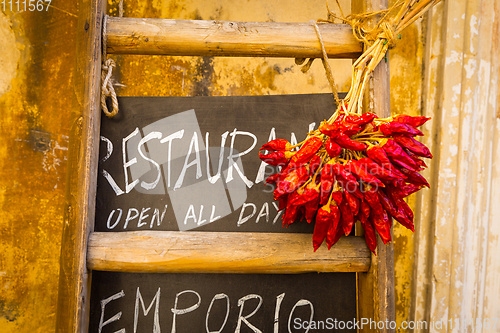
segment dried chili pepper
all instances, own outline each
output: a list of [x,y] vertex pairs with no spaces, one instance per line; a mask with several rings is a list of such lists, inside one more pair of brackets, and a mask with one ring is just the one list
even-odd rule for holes
[[[315,252],[318,249],[324,240],[327,236],[327,232],[336,216],[335,215],[330,208],[330,203],[327,203],[319,209],[316,217],[314,230],[313,233],[313,247]],[[340,216],[337,212],[337,220]],[[338,207],[337,210],[338,213]]]
[[274,200],[277,200],[283,195],[294,192],[297,188],[304,184],[308,177],[308,169],[304,166],[298,168],[290,170],[277,185],[274,191]]
[[400,182],[396,182],[396,186],[388,185],[388,193],[390,192],[391,194],[396,196],[400,198],[404,198],[416,192],[424,187],[423,185],[417,185],[410,183]]
[[395,219],[402,225],[414,232],[414,228],[413,221],[406,216],[404,210],[398,207],[392,200],[382,189],[377,192],[380,201],[385,210]]
[[430,188],[430,186],[426,179],[420,174],[418,172],[409,170],[405,168],[400,168],[400,171],[407,176],[406,182],[411,183],[415,185],[422,185],[427,187]]
[[328,136],[333,137],[342,134],[349,136],[356,134],[362,130],[361,126],[354,124],[345,123],[345,122],[336,121],[332,124],[322,123],[319,128],[320,132]]
[[311,175],[315,174],[315,173],[321,165],[321,159],[318,155],[314,155],[311,159],[309,163],[308,162],[308,167]]
[[392,162],[400,166],[413,171],[416,171],[418,167],[414,160],[405,152],[401,146],[391,139],[387,139],[382,145],[382,147],[385,151]]
[[332,158],[339,156],[342,150],[342,148],[335,142],[330,138],[325,142],[325,148],[329,156]]
[[375,185],[382,187],[386,186],[376,177],[366,171],[363,166],[359,161],[353,160],[349,160],[346,164],[345,166],[346,170],[357,176],[362,180],[370,184]]
[[350,208],[353,213],[353,215],[357,215],[359,211],[360,206],[359,199],[348,191],[344,191],[344,197],[346,200]]
[[321,179],[320,194],[320,204],[325,205],[331,193],[334,181],[333,165],[326,163],[322,169],[320,179]]
[[260,150],[266,149],[264,150],[273,151],[278,151],[291,150],[291,145],[287,140],[283,139],[277,139],[270,141],[262,146]]
[[399,179],[403,179],[403,177],[397,175],[389,170],[384,168],[385,167],[380,166],[371,159],[367,157],[365,158],[361,158],[358,162],[364,167],[367,172],[373,175],[379,179],[383,181],[389,181],[387,182],[393,181]]
[[414,154],[421,157],[431,158],[433,157],[429,149],[423,144],[418,141],[412,137],[404,136],[394,136],[393,139],[395,141],[403,147],[409,150]]
[[368,112],[361,115],[362,116],[354,115],[350,115],[346,116],[345,121],[349,123],[356,124],[361,126],[369,123],[373,121],[373,119],[378,118],[377,114],[372,113]]
[[289,160],[291,158],[287,156],[287,152],[283,151],[275,151],[268,154],[264,154],[261,152],[259,152],[259,158],[264,162],[271,165],[276,166],[281,166],[285,165]]
[[368,185],[364,193],[366,200],[370,206],[371,212],[369,219],[374,225],[381,238],[385,244],[391,240],[391,223],[389,218],[380,201],[375,189]]
[[366,200],[363,198],[360,203],[360,210],[361,214],[367,218],[370,216],[370,207]]
[[287,204],[287,207],[283,216],[283,227],[287,227],[295,221],[297,217],[298,213],[299,206],[292,205],[288,206]]
[[397,115],[396,114],[393,118],[394,121],[402,123],[409,124],[414,127],[418,127],[422,125],[432,118],[429,117],[429,118],[421,116],[398,115]]
[[290,161],[290,163],[299,165],[304,163],[309,162],[323,144],[322,139],[318,137],[314,136],[307,139],[305,143],[304,143],[296,154],[294,154]]
[[405,178],[405,176],[396,168],[394,166],[390,160],[389,159],[385,151],[382,147],[378,146],[370,146],[366,151],[369,158],[370,158],[378,164],[386,169],[390,170],[391,172],[400,177]]
[[350,207],[344,195],[344,197],[341,203],[340,201],[339,208],[341,213],[342,221],[342,226],[345,236],[349,235],[351,231],[354,224],[354,216],[353,212]]
[[340,164],[333,164],[333,171],[335,175],[335,178],[345,191],[350,191],[348,192],[355,194],[358,198],[362,198],[362,195],[359,190],[359,185],[357,179]]
[[363,215],[360,216],[360,221],[364,230],[365,230],[365,240],[367,245],[371,252],[375,253],[376,255],[375,251],[377,246],[377,240],[375,230],[375,228],[372,223],[371,220]]
[[286,206],[288,198],[288,194],[286,194],[282,196],[278,199],[279,204],[278,209],[280,211],[286,208]]
[[413,222],[414,216],[413,212],[406,202],[404,201],[402,196],[398,194],[397,190],[395,191],[394,192],[394,188],[386,188],[386,193],[388,196],[394,203],[397,208],[402,210],[407,217]]
[[337,144],[344,148],[356,151],[362,151],[366,149],[367,148],[366,144],[363,143],[355,140],[353,140],[343,133],[339,133],[334,136],[331,137]]
[[332,214],[332,222],[328,230],[327,235],[327,244],[329,250],[344,234],[343,230],[342,223],[340,223],[341,214],[338,206],[332,206],[334,205],[330,206],[330,207]]
[[427,166],[425,162],[421,159],[419,158],[410,151],[408,150],[406,150],[406,152],[415,163],[417,166],[417,170],[415,171],[421,171],[428,167]]
[[388,123],[384,123],[379,126],[379,130],[387,137],[389,137],[395,135],[419,136],[423,136],[422,132],[411,125],[403,123],[397,122],[386,122]]

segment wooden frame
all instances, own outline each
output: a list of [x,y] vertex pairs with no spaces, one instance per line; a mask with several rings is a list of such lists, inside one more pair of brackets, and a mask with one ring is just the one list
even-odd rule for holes
[[[358,274],[358,317],[379,320],[395,320],[392,244],[385,246],[379,239],[378,256],[371,256],[361,237],[343,240],[330,252],[321,249],[314,253],[310,250],[310,236],[291,234],[254,234],[226,233],[215,242],[212,233],[185,233],[162,232],[92,233],[94,220],[100,117],[101,31],[106,2],[102,0],[80,0],[80,11],[78,25],[77,60],[75,71],[75,101],[73,108],[65,221],[61,254],[61,267],[56,332],[87,332],[88,328],[91,269],[151,272],[185,272],[298,273],[314,271],[329,272],[366,272]],[[232,56],[321,57],[321,50],[312,24],[252,23],[111,18],[108,21],[107,53]],[[357,57],[362,49],[345,26],[325,25],[320,27],[327,52],[332,57]],[[383,62],[375,71],[371,94],[374,112],[386,116],[390,110],[388,64]],[[189,32],[182,43],[157,33],[169,27],[185,28]],[[182,248],[191,249],[187,255],[181,256],[172,244],[173,237]],[[235,260],[230,251],[222,251],[229,246],[245,259]],[[381,9],[379,0],[371,0],[371,8]],[[212,251],[217,251],[216,257],[203,250],[209,243]],[[116,251],[126,241],[129,251]],[[244,236],[247,245],[242,249],[240,239]],[[293,38],[283,35],[292,28]],[[270,42],[278,36],[281,43]],[[148,249],[154,244],[154,250]]]

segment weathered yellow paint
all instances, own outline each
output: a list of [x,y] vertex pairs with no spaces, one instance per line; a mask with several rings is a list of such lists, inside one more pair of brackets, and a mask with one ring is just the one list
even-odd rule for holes
[[65,189],[68,123],[67,109],[72,97],[71,87],[72,67],[74,63],[74,17],[69,14],[77,12],[73,2],[53,1],[53,5],[61,9],[50,8],[48,12],[0,12],[0,47],[2,51],[0,62],[0,116],[0,223],[0,332],[49,332],[54,330],[58,280],[60,244],[62,225],[62,211]]
[[[0,116],[0,228],[0,326],[2,332],[49,332],[55,329],[54,316],[57,298],[60,245],[63,217],[63,210],[69,125],[69,107],[72,101],[71,83],[74,62],[77,5],[74,1],[53,0],[48,12],[0,13]],[[116,56],[118,67],[114,78],[127,86],[117,90],[120,96],[252,95],[271,94],[322,93],[330,92],[321,62],[317,59],[308,73],[303,74],[291,59],[217,58],[140,56]],[[198,0],[147,0],[125,1],[125,16],[138,17],[257,21],[304,22],[327,17],[324,0],[305,1],[229,0],[208,1]],[[420,43],[421,27],[412,27],[403,33],[402,40],[391,53],[392,112],[414,114],[419,113],[422,47]],[[396,298],[398,321],[407,320],[410,301],[411,277],[413,238],[411,233],[396,225],[395,230]],[[347,91],[350,83],[350,60],[331,60],[334,76],[340,91]],[[118,0],[108,1],[109,14],[117,16]],[[349,13],[350,1],[342,0],[341,4],[345,14]],[[331,9],[336,9],[334,1],[330,1]]]
[[[391,109],[393,114],[421,115],[422,76],[424,44],[422,42],[422,29],[421,22],[416,22],[402,32],[401,39],[390,53],[391,91]],[[398,332],[404,332],[408,331],[400,328],[403,321],[410,321],[411,294],[413,279],[414,249],[414,233],[396,222],[394,226],[394,249],[396,312],[396,317]],[[407,201],[412,209],[416,209],[415,200],[418,193],[410,196]]]

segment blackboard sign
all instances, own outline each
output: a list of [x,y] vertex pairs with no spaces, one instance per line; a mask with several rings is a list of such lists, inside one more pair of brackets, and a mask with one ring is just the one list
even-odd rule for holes
[[126,332],[166,332],[189,333],[220,332],[313,332],[328,331],[356,332],[355,328],[351,326],[356,313],[356,284],[355,273],[272,275],[206,274],[146,274],[99,272],[93,272],[93,279],[100,283],[93,283],[92,290],[90,332],[121,332],[124,327]]
[[265,178],[276,172],[274,168],[260,161],[258,157],[259,148],[271,139],[284,137],[294,143],[304,140],[308,131],[315,128],[335,111],[335,103],[331,94],[229,97],[120,98],[121,112],[111,120],[103,116],[102,123],[95,231],[171,230],[227,231],[278,232],[312,232],[313,226],[306,223],[294,223],[287,230],[281,227],[281,215],[272,196],[273,186],[265,183]]
[[[282,227],[281,214],[272,196],[273,186],[265,184],[265,178],[277,170],[259,161],[258,152],[263,144],[274,138],[287,138],[292,144],[304,140],[308,131],[314,129],[336,109],[332,94],[225,97],[120,98],[120,112],[114,119],[102,118],[100,156],[97,194],[95,232],[117,232],[146,230],[173,231],[300,233],[312,233],[314,225],[303,221],[296,222],[286,229]],[[336,273],[279,275],[235,274],[149,274],[102,272],[95,271],[92,277],[90,332],[315,332],[316,328],[333,329],[337,322],[347,323],[356,317],[356,273]],[[343,326],[342,330],[353,333],[356,328]]]

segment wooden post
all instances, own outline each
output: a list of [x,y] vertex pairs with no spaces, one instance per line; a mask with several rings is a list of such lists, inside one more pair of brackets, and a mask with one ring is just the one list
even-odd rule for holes
[[[372,263],[370,269],[367,273],[357,273],[358,285],[358,318],[365,318],[374,320],[376,322],[382,321],[395,322],[395,301],[394,278],[394,269],[393,246],[392,242],[386,245],[382,242],[381,238],[377,235],[377,256],[372,255]],[[384,118],[391,115],[390,102],[390,86],[389,65],[388,61],[383,61],[375,68],[369,89],[368,107],[371,111]],[[388,8],[388,0],[352,0],[352,12],[357,13],[382,10]],[[383,332],[391,333],[397,330],[386,327],[373,330],[368,327],[364,327],[363,332]]]
[[61,249],[60,275],[56,327],[56,332],[87,332],[88,328],[91,273],[87,270],[86,261],[87,239],[93,228],[95,209],[95,200],[99,141],[100,111],[101,52],[102,20],[105,11],[106,1],[100,0],[79,0],[79,10],[76,65],[74,75],[74,91],[71,124],[64,225]]

